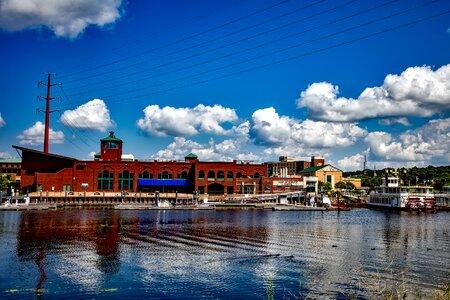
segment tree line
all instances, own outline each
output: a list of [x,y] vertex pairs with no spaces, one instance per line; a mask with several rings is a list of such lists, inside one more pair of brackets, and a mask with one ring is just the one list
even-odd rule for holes
[[363,171],[344,172],[342,176],[346,177],[359,178],[361,179],[362,186],[373,188],[381,185],[383,176],[398,176],[401,180],[403,185],[424,185],[433,186],[434,190],[441,192],[444,186],[450,186],[450,166],[440,166],[436,167],[430,165],[423,168],[416,167],[410,168],[387,168],[380,170],[373,170],[367,169]]

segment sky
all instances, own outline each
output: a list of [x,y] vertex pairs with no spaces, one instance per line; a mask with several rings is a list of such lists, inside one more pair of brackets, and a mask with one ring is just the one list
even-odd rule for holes
[[308,160],[312,156],[324,156],[327,162],[345,171],[362,170],[365,158],[368,168],[450,165],[450,2],[399,0],[376,1],[358,0],[216,0],[168,1],[120,0],[0,0],[0,159],[20,156],[11,145],[43,150],[45,114],[41,110],[45,109],[46,86],[47,74],[51,72],[51,107],[49,152],[80,159],[91,159],[100,147],[99,141],[112,131],[124,141],[123,152],[141,160],[181,160],[192,151],[203,161],[277,161],[279,156],[289,156],[299,160]]

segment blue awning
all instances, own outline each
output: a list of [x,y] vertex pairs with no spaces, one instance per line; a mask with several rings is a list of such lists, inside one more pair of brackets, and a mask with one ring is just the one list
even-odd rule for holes
[[138,182],[138,186],[190,186],[192,185],[190,181],[186,179],[139,179]]

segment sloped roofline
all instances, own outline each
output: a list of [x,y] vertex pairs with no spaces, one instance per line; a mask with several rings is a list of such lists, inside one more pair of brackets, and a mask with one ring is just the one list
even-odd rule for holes
[[20,146],[12,145],[12,147],[18,150],[31,152],[34,153],[47,156],[52,157],[69,160],[75,161],[79,161],[78,159],[64,156],[59,155],[45,152],[33,149],[22,147]]

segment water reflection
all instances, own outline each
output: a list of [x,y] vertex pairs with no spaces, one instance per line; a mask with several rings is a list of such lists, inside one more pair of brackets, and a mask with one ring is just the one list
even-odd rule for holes
[[258,299],[265,298],[266,288],[271,281],[274,285],[276,298],[289,297],[338,298],[351,294],[367,297],[375,294],[381,282],[386,285],[404,285],[412,291],[417,287],[434,288],[445,277],[450,260],[449,247],[449,234],[450,214],[422,215],[364,210],[341,212],[206,211],[121,211],[93,209],[89,210],[64,210],[40,212],[9,212],[0,214],[0,241],[4,246],[0,254],[11,259],[0,261],[0,269],[11,270],[11,274],[0,274],[0,292],[8,291],[5,295],[14,298],[30,297],[32,291],[36,296],[93,298],[125,297],[178,298],[188,299],[205,298],[243,298]]

